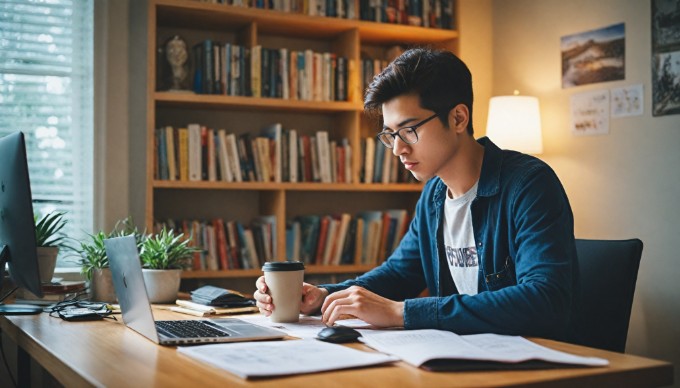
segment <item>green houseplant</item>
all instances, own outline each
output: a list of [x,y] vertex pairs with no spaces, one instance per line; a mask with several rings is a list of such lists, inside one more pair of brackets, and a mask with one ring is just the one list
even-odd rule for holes
[[109,238],[130,235],[134,235],[136,239],[138,247],[140,247],[146,236],[135,227],[130,217],[117,222],[113,230],[109,234],[101,231],[94,234],[88,234],[88,240],[78,242],[78,247],[73,249],[78,257],[77,263],[81,266],[81,272],[90,283],[90,291],[92,300],[104,302],[115,302],[116,299],[109,267],[109,260],[105,249],[104,240]]
[[34,216],[35,224],[36,243],[40,277],[42,283],[49,283],[53,276],[60,248],[66,247],[65,241],[66,237],[61,231],[68,222],[64,217],[65,212],[49,212],[41,218],[37,215]]
[[193,255],[198,250],[190,245],[190,238],[185,238],[183,234],[177,234],[172,230],[164,227],[159,233],[147,236],[141,244],[140,257],[143,268],[143,274],[149,298],[152,303],[169,303],[175,301],[179,290],[181,279],[181,272],[189,266]]

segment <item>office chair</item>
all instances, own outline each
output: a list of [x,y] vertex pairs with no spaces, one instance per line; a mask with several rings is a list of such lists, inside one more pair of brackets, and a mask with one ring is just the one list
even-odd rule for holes
[[574,321],[578,344],[613,351],[624,352],[637,276],[643,245],[639,239],[621,240],[591,240],[577,239],[576,243],[580,280],[580,292],[577,296]]

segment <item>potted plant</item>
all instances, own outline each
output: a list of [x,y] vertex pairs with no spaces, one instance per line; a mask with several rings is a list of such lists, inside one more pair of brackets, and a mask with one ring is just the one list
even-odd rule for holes
[[100,231],[94,234],[88,234],[89,239],[85,241],[80,241],[78,247],[73,250],[79,258],[77,262],[81,267],[81,272],[90,283],[90,295],[92,300],[103,302],[116,302],[116,296],[104,243],[104,239],[134,234],[139,248],[146,236],[138,231],[134,225],[130,217],[125,219],[117,222],[112,232],[108,233]]
[[60,247],[66,247],[65,242],[65,237],[61,232],[67,222],[64,218],[65,212],[51,212],[39,219],[38,215],[34,216],[35,224],[35,228],[37,252],[41,283],[50,283],[53,276]]
[[141,243],[140,258],[143,268],[143,274],[148,296],[152,303],[170,303],[176,300],[180,285],[182,270],[187,268],[194,253],[197,249],[189,245],[190,239],[185,238],[183,234],[176,235],[173,230],[164,227],[161,231],[154,235],[150,235]]

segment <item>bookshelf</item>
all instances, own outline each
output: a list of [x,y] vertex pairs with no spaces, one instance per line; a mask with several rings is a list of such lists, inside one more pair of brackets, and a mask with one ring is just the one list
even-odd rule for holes
[[[274,215],[276,220],[274,260],[286,260],[286,221],[300,215],[348,213],[353,214],[366,210],[407,209],[411,215],[423,184],[405,183],[362,183],[360,177],[362,166],[361,139],[375,134],[375,125],[363,116],[360,66],[362,55],[381,56],[392,46],[428,45],[458,51],[458,31],[299,14],[186,0],[149,0],[145,11],[148,44],[146,48],[147,70],[145,158],[146,162],[145,182],[146,190],[144,221],[147,229],[151,229],[155,221],[167,219],[206,219],[221,218],[246,222],[259,215]],[[296,128],[301,134],[324,130],[334,139],[346,138],[353,152],[350,160],[352,183],[323,183],[311,182],[291,183],[158,180],[155,169],[155,129],[167,126],[181,127],[193,122],[241,133],[258,133],[263,126],[278,122],[289,128]],[[159,91],[157,85],[157,50],[168,37],[176,34],[186,40],[189,48],[206,38],[250,47],[256,46],[332,52],[347,59],[349,66],[347,101],[315,101]],[[184,279],[224,279],[256,277],[262,272],[258,269],[184,271]],[[307,265],[306,274],[340,274],[361,273],[373,268],[357,259],[354,264],[336,265]]]

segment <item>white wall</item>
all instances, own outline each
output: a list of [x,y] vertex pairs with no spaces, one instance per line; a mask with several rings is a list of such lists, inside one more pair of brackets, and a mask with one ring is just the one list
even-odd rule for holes
[[473,111],[473,124],[475,132],[475,137],[482,137],[486,131],[486,124],[489,100],[492,95],[493,87],[493,33],[493,22],[492,18],[493,4],[492,0],[460,0],[458,22],[461,33],[459,41],[459,55],[471,70],[474,96]]
[[[545,152],[540,157],[555,169],[567,191],[574,211],[576,236],[582,238],[622,239],[637,237],[645,243],[637,285],[626,352],[634,354],[667,360],[675,364],[675,381],[680,384],[680,301],[680,255],[676,245],[680,236],[680,207],[677,203],[680,193],[680,115],[651,117],[651,1],[604,0],[596,1],[578,0],[495,0],[493,4],[493,95],[506,94],[517,88],[524,94],[535,95],[540,98]],[[625,22],[626,38],[626,80],[594,84],[566,89],[561,89],[560,37]],[[644,115],[636,117],[610,120],[610,135],[582,137],[573,137],[570,132],[570,96],[575,93],[636,84],[644,84]]]
[[129,209],[128,194],[128,72],[128,0],[109,1],[105,0],[96,0],[95,5],[95,48],[94,69],[95,91],[95,118],[94,122],[95,134],[94,156],[95,186],[95,230],[111,230],[117,221],[128,216]]

